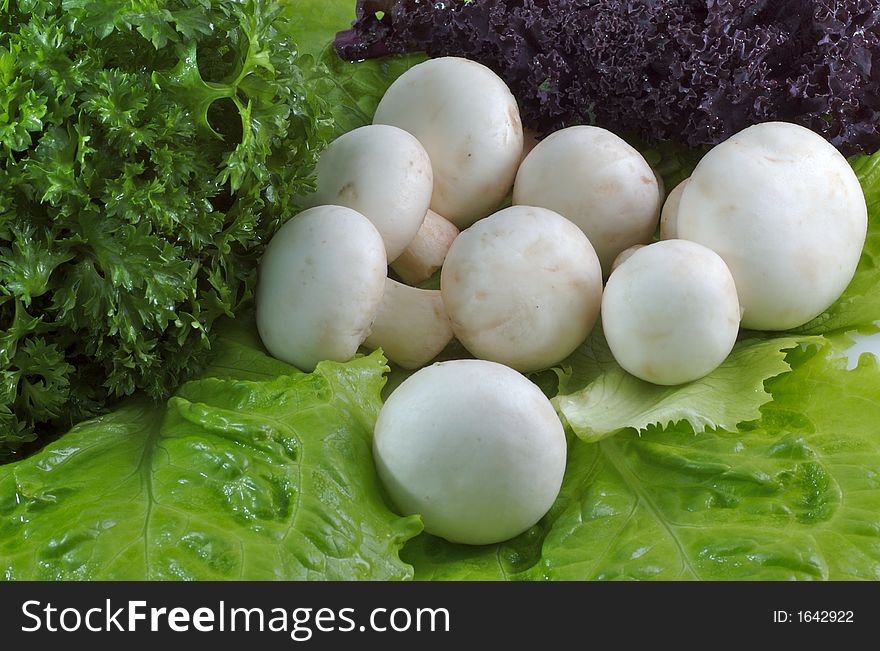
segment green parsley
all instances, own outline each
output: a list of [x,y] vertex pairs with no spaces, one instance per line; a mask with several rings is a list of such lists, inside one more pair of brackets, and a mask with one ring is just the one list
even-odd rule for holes
[[315,65],[299,58],[277,1],[131,0],[120,2],[97,0],[0,0],[0,447],[0,458],[41,435],[101,412],[116,399],[142,389],[155,399],[166,396],[201,366],[211,345],[213,324],[220,316],[231,316],[252,297],[257,259],[270,234],[294,212],[295,197],[309,191],[316,154],[333,129],[311,80]]

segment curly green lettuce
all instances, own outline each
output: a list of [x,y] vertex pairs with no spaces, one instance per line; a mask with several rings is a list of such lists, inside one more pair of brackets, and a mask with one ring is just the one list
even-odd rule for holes
[[460,56],[486,64],[505,80],[519,101],[524,124],[544,134],[574,124],[592,123],[619,133],[634,130],[649,142],[677,141],[693,147],[717,144],[751,124],[773,120],[792,121],[819,132],[846,154],[875,151],[880,145],[877,96],[878,80],[872,65],[880,50],[877,3],[860,0],[663,0],[450,0],[429,3],[421,0],[356,0],[351,10],[358,16],[351,29],[338,33],[335,44],[339,54],[349,62],[403,52],[425,52],[433,57]]
[[166,396],[204,364],[218,316],[231,316],[251,298],[262,243],[296,210],[292,202],[311,188],[310,176],[319,149],[334,130],[316,85],[314,61],[299,58],[281,5],[267,0],[131,0],[111,3],[94,0],[8,0],[0,17],[0,459],[45,432],[61,429],[104,410],[118,398],[141,390],[155,398]]

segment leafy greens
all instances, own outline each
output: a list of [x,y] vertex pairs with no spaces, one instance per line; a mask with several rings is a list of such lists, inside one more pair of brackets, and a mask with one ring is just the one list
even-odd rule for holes
[[371,457],[371,434],[379,406],[386,361],[377,353],[346,364],[324,363],[308,376],[267,356],[247,333],[251,321],[225,333],[207,375],[184,385],[162,408],[145,400],[133,400],[117,411],[82,424],[32,457],[0,467],[0,576],[9,579],[102,579],[125,580],[164,579],[399,579],[411,576],[411,569],[397,558],[400,546],[422,529],[417,517],[399,518],[385,507]]
[[554,400],[557,409],[577,435],[587,441],[601,440],[624,428],[631,428],[641,432],[651,425],[663,426],[681,421],[687,422],[697,434],[709,428],[735,428],[738,423],[759,417],[759,407],[773,398],[763,387],[766,380],[788,371],[784,351],[801,343],[797,338],[781,337],[764,340],[745,340],[738,342],[729,356],[716,370],[701,379],[679,386],[659,386],[641,380],[624,371],[615,361],[601,332],[596,332],[568,361],[572,372],[562,375],[558,396]]
[[209,353],[216,318],[235,314],[251,297],[256,265],[264,240],[294,211],[294,198],[308,190],[315,156],[333,129],[309,68],[307,80],[280,6],[269,0],[133,0],[111,3],[92,0],[9,0],[0,14],[0,407],[0,459],[44,431],[66,427],[105,409],[117,398],[141,390],[155,398],[165,397],[200,367]]
[[880,10],[876,3],[859,0],[674,0],[649,2],[630,0],[446,0],[440,3],[417,0],[357,0],[357,23],[337,36],[336,47],[343,59],[356,60],[393,53],[423,51],[432,56],[462,56],[488,65],[508,83],[520,103],[524,124],[543,134],[573,124],[593,123],[619,133],[637,129],[642,137],[653,142],[670,140],[694,146],[718,143],[751,124],[772,120],[794,121],[822,134],[846,153],[873,151],[880,147],[880,104],[876,101],[880,86],[872,65],[880,52]]

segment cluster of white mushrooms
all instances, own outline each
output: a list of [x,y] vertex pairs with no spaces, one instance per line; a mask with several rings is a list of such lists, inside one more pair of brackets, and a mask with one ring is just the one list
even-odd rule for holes
[[[269,353],[308,372],[321,360],[348,361],[363,347],[382,350],[390,360],[409,370],[426,366],[456,337],[477,359],[442,362],[416,372],[395,390],[381,411],[375,430],[374,455],[380,476],[400,511],[421,514],[427,531],[456,542],[482,544],[503,541],[531,527],[549,510],[561,487],[567,444],[560,422],[547,398],[522,374],[559,364],[586,340],[599,318],[613,355],[624,369],[648,382],[671,385],[695,380],[717,368],[731,351],[741,327],[786,330],[816,317],[838,298],[852,278],[866,237],[867,211],[859,183],[845,159],[819,135],[793,124],[767,123],[749,128],[707,153],[690,178],[665,197],[661,181],[637,150],[607,130],[585,126],[563,129],[538,142],[526,156],[517,103],[502,80],[483,65],[450,56],[416,65],[392,84],[377,109],[373,124],[343,135],[328,147],[316,168],[317,186],[309,208],[279,230],[262,259],[257,297],[257,326]],[[440,269],[440,290],[416,288]],[[512,191],[512,207],[492,213]],[[661,241],[651,244],[659,224]]]

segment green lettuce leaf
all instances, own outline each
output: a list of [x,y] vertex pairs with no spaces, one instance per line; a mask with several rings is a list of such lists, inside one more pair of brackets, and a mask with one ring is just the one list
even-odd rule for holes
[[422,528],[417,517],[400,518],[386,508],[372,462],[371,438],[387,366],[379,352],[346,364],[322,363],[313,374],[304,374],[267,356],[254,340],[252,320],[226,335],[206,377],[186,384],[164,407],[145,401],[132,402],[108,415],[82,424],[31,458],[0,467],[0,576],[9,579],[216,579],[399,579],[411,576],[411,568],[399,560],[398,549]]
[[319,56],[331,45],[336,33],[348,28],[355,19],[356,4],[347,0],[284,0],[286,17],[289,21],[290,28],[301,53]]
[[427,59],[423,54],[393,56],[356,63],[343,62],[335,53],[332,43],[336,33],[349,27],[354,19],[355,3],[344,0],[293,0],[288,2],[286,13],[290,21],[293,37],[300,47],[300,52],[310,56],[320,64],[320,71],[315,80],[318,84],[318,92],[329,104],[335,123],[337,136],[370,123],[380,100],[394,80],[411,67]]
[[698,433],[710,428],[734,429],[738,423],[759,418],[759,407],[772,399],[764,387],[764,381],[789,370],[784,351],[798,345],[798,338],[782,337],[764,340],[749,339],[738,342],[729,356],[716,370],[703,378],[683,385],[669,387],[656,385],[639,379],[623,370],[616,362],[601,331],[597,331],[566,363],[567,371],[560,373],[560,394],[554,400],[554,404],[576,434],[587,442],[601,440],[624,428],[643,431],[652,425],[664,426],[685,421]]
[[761,408],[762,418],[740,427],[739,431],[715,431],[696,434],[685,424],[664,430],[653,427],[641,435],[631,431],[594,444],[573,439],[562,493],[548,515],[532,530],[505,544],[478,548],[458,546],[424,534],[409,543],[401,556],[415,567],[417,579],[545,579],[786,580],[791,579],[880,580],[880,369],[876,357],[864,355],[856,369],[847,372],[845,360],[829,345],[818,351],[796,351],[797,368],[767,383],[774,400]]

